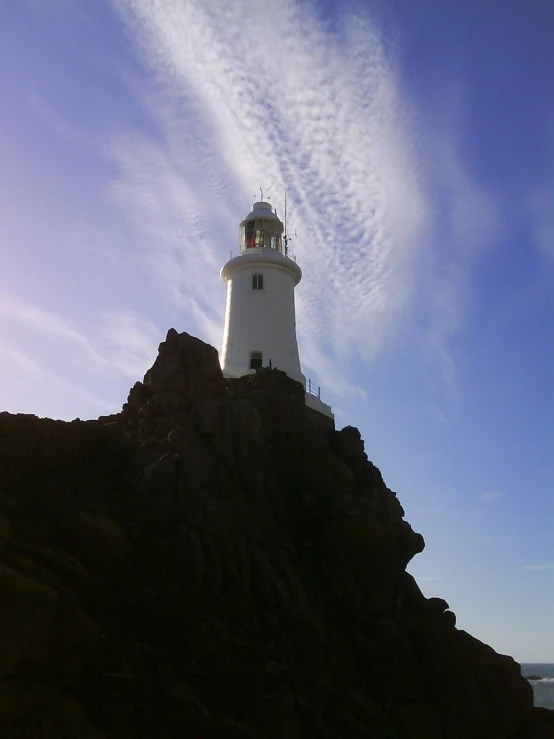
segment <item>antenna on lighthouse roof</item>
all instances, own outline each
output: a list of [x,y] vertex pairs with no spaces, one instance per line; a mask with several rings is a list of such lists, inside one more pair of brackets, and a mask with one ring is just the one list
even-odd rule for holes
[[288,246],[287,223],[287,201],[286,190],[284,193],[284,239],[283,237],[285,254],[286,256],[288,253]]

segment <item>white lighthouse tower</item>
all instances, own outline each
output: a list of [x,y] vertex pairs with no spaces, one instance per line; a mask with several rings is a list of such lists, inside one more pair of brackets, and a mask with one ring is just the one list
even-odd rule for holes
[[253,208],[240,225],[240,245],[238,254],[231,257],[221,270],[221,278],[227,285],[227,299],[221,363],[224,376],[234,378],[255,372],[263,367],[270,367],[281,370],[302,384],[306,390],[306,405],[334,424],[334,417],[329,406],[321,401],[319,389],[307,382],[301,370],[296,334],[294,290],[302,277],[302,272],[289,250],[282,223],[268,202],[261,201],[254,204]]

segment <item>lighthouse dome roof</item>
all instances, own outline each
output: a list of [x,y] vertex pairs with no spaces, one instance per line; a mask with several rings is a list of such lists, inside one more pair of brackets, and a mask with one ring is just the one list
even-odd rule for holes
[[266,220],[272,220],[280,222],[279,217],[273,211],[271,204],[268,202],[262,201],[254,203],[252,211],[245,217],[243,222],[248,221],[253,219],[262,218]]

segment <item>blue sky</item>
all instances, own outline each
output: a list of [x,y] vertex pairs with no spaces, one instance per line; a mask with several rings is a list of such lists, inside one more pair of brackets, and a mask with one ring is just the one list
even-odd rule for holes
[[553,499],[554,461],[554,4],[539,0],[423,0],[314,4],[305,0],[208,0],[22,0],[0,6],[0,213],[0,409],[61,418],[89,418],[119,410],[130,386],[151,364],[169,326],[190,332],[220,347],[226,296],[218,272],[237,240],[238,226],[261,185],[279,211],[286,188],[295,250],[305,276],[297,289],[298,335],[304,372],[322,386],[340,424],[360,427],[369,456],[398,495],[414,528],[424,534],[428,547],[409,567],[426,594],[443,596],[457,614],[459,626],[522,662],[554,661],[554,512]]

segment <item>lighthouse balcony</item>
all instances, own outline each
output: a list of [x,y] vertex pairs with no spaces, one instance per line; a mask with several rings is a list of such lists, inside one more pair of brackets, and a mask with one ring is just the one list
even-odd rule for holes
[[280,269],[291,275],[294,280],[294,286],[300,282],[302,276],[302,272],[293,255],[286,255],[279,250],[269,247],[253,247],[255,248],[244,249],[230,253],[229,259],[220,272],[221,279],[225,282],[232,277],[233,274],[246,268],[254,268],[262,270],[267,268]]
[[330,406],[321,400],[321,388],[317,386],[308,378],[305,384],[305,403],[308,416],[319,423],[328,427],[334,429],[335,425],[334,415]]
[[238,249],[229,251],[229,259],[249,254],[275,253],[296,263],[296,257],[292,252],[290,248],[284,248],[266,245],[258,246],[254,245],[250,246],[246,245],[241,245]]

